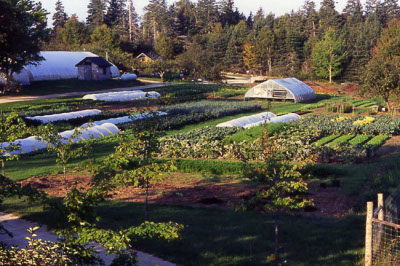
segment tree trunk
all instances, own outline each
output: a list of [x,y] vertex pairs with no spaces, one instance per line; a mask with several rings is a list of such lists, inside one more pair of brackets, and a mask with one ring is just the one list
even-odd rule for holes
[[279,253],[279,234],[278,221],[278,217],[275,217],[274,220],[274,241],[275,239],[274,248],[274,259],[277,260],[278,260],[279,256],[278,251]]
[[149,182],[147,178],[146,180],[146,191],[145,195],[146,193],[145,198],[145,221],[148,221],[148,194]]
[[392,108],[390,102],[389,103],[389,98],[387,97],[385,97],[385,103],[387,107],[389,113],[393,112],[392,111]]
[[67,191],[67,187],[66,172],[66,164],[65,166],[64,164],[63,169],[64,183],[65,191]]
[[268,73],[271,74],[272,70],[272,60],[270,57],[268,60]]
[[6,159],[3,154],[2,161],[2,175],[5,176],[5,167]]
[[329,83],[332,83],[332,66],[329,66]]

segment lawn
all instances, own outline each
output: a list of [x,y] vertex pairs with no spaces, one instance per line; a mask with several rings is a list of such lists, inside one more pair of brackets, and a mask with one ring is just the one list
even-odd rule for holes
[[[135,245],[141,250],[182,265],[259,265],[272,264],[269,258],[273,250],[273,222],[270,216],[250,212],[245,213],[228,210],[159,205],[150,205],[150,220],[157,222],[173,220],[186,226],[180,239],[169,243],[151,240],[141,241]],[[287,265],[352,265],[360,263],[363,255],[364,216],[349,216],[342,218],[317,218],[297,216],[281,216],[279,220],[281,240],[280,254]],[[143,220],[143,205],[123,202],[107,202],[98,207],[98,212],[101,217],[100,226],[104,228],[118,229],[140,224]],[[14,198],[6,200],[2,207],[3,211],[18,213],[29,219],[52,225],[56,218],[52,213],[38,205],[30,205],[18,199]]]

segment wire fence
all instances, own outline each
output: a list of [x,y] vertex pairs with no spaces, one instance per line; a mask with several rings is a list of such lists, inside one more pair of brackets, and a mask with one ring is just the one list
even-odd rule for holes
[[387,211],[385,208],[382,194],[378,194],[378,204],[375,210],[372,202],[367,202],[366,234],[365,261],[365,266],[380,265],[400,265],[400,220],[396,212]]

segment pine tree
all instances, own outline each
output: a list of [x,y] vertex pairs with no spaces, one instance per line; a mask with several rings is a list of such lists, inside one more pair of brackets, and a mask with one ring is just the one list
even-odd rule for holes
[[225,26],[235,25],[238,21],[236,21],[234,6],[234,1],[232,0],[221,0],[220,7],[220,21],[224,27]]
[[154,44],[155,39],[157,39],[162,32],[168,32],[173,28],[169,24],[169,19],[168,15],[167,5],[165,0],[150,0],[148,5],[144,9],[145,12],[142,24],[143,28],[143,38],[149,42],[149,43]]
[[57,28],[59,27],[63,27],[68,20],[68,17],[64,10],[64,8],[63,4],[61,0],[57,0],[55,10],[55,12],[53,16],[53,29],[56,33]]
[[391,20],[399,18],[400,14],[400,8],[397,0],[384,0],[382,4],[383,8],[383,12],[387,21],[391,21]]
[[337,29],[339,29],[342,23],[341,18],[339,14],[335,9],[335,1],[333,0],[323,0],[321,3],[321,7],[319,12],[320,22],[319,20],[320,28],[323,32],[324,31],[331,27]]
[[361,3],[360,0],[348,0],[345,9],[343,10],[343,14],[345,17],[347,22],[350,24],[354,25],[354,24],[363,22],[364,18],[363,13],[363,8]]
[[302,8],[305,18],[305,24],[304,28],[305,28],[306,35],[308,38],[312,37],[316,37],[317,32],[318,28],[318,15],[316,10],[316,6],[315,2],[310,0],[306,0]]
[[239,70],[243,69],[243,52],[244,46],[248,32],[247,24],[243,19],[239,24],[234,27],[230,41],[229,41],[226,53],[225,59],[225,63],[232,68]]
[[105,21],[105,5],[104,0],[90,0],[89,4],[88,5],[88,15],[86,21],[86,22],[90,29],[92,29],[92,30],[97,27],[102,25]]
[[198,28],[199,28],[201,33],[208,33],[212,32],[215,26],[219,19],[218,14],[218,9],[217,5],[216,0],[199,0],[197,4],[197,9],[196,7],[197,15],[197,19],[196,23]]
[[132,42],[137,39],[137,38],[139,34],[139,17],[137,13],[133,4],[133,0],[129,0],[128,5],[128,22],[129,40]]
[[120,1],[118,0],[110,0],[109,3],[105,17],[105,21],[106,25],[110,27],[114,27],[118,25],[120,22],[122,13],[121,15],[120,10]]

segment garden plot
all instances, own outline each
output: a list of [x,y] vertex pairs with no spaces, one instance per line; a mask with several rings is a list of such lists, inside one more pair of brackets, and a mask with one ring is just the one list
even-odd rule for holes
[[260,121],[258,122],[245,125],[244,128],[246,129],[254,127],[261,125],[265,123],[285,123],[293,121],[296,121],[300,119],[300,117],[299,115],[294,113],[290,113],[290,114],[274,117],[271,118],[263,121]]
[[30,117],[26,117],[27,119],[32,120],[39,121],[43,124],[59,121],[65,121],[74,119],[87,117],[94,116],[101,114],[101,110],[95,109],[91,109],[89,110],[85,110],[73,112],[64,113],[48,115]]
[[115,92],[107,93],[93,94],[89,94],[84,96],[83,99],[88,100],[100,101],[113,102],[126,102],[138,100],[153,99],[161,97],[161,95],[157,92],[153,91],[149,92],[145,92],[137,90],[138,91],[129,91]]

